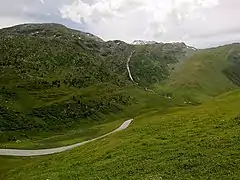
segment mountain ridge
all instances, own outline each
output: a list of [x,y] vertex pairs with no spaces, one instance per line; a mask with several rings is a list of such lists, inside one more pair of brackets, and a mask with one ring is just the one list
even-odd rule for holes
[[[184,56],[185,52],[182,46],[167,44],[159,44],[155,46],[149,45],[137,47],[118,40],[112,41],[103,41],[94,36],[89,35],[85,33],[69,29],[64,26],[56,24],[24,24],[5,29],[0,29],[0,68],[1,74],[0,79],[1,85],[0,90],[0,114],[1,131],[6,133],[0,133],[0,141],[14,141],[18,139],[31,137],[31,134],[38,134],[44,131],[61,131],[88,122],[94,123],[103,121],[105,117],[114,114],[122,113],[130,107],[149,108],[154,106],[148,104],[140,105],[141,100],[138,94],[146,94],[144,87],[149,86],[168,77],[170,73],[170,64],[177,62],[180,56]],[[128,75],[126,64],[128,58],[132,51],[136,51],[129,64],[131,72],[138,82],[139,86],[133,85]],[[163,98],[159,98],[163,103],[167,103]]]

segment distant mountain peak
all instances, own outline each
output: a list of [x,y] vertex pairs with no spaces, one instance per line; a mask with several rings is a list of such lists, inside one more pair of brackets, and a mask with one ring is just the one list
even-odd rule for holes
[[101,42],[103,42],[104,41],[100,38],[90,33],[77,30],[71,29],[63,25],[55,23],[30,23],[28,24],[22,24],[14,26],[1,29],[0,30],[2,34],[9,35],[7,34],[15,35],[34,36],[50,37],[53,38],[58,37],[62,35],[69,38],[70,37],[76,37],[79,39],[86,39],[93,40]]
[[187,46],[188,49],[196,50],[198,49],[192,46]]
[[140,45],[153,44],[157,44],[157,42],[156,41],[152,41],[140,40],[135,40],[131,43],[134,45]]

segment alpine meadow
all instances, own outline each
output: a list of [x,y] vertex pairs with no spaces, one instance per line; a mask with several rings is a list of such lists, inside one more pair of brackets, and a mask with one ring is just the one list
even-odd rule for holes
[[[6,180],[17,179],[31,180],[36,179],[51,180],[78,179],[82,180],[109,179],[177,180],[196,179],[240,179],[240,76],[240,44],[236,43],[205,49],[198,49],[182,42],[170,43],[163,43],[152,41],[142,41],[138,40],[131,44],[119,40],[105,41],[92,34],[68,28],[64,25],[52,23],[42,24],[22,24],[7,28],[0,29],[0,179]],[[85,142],[74,148],[46,155],[25,157],[13,156],[10,150],[17,152],[23,150],[44,150],[69,146],[80,142]]]

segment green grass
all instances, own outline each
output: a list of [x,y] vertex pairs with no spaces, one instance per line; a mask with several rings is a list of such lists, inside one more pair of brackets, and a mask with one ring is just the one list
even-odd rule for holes
[[0,144],[0,148],[4,148],[25,149],[42,149],[59,147],[63,146],[70,145],[81,142],[98,137],[114,130],[121,125],[124,121],[124,120],[120,119],[122,120],[118,120],[111,122],[106,123],[102,122],[101,123],[100,125],[96,123],[95,124],[91,123],[88,123],[82,124],[81,129],[80,127],[64,132],[56,134],[50,133],[41,133],[40,135],[33,137],[30,139],[23,139],[19,141],[4,143]]
[[[71,30],[63,26],[54,24],[23,25],[1,30],[0,41],[4,45],[0,54],[0,137],[1,147],[21,148],[32,149],[54,147],[71,144],[98,136],[115,129],[125,120],[135,117],[134,123],[125,131],[117,133],[98,141],[87,144],[72,151],[50,156],[29,158],[0,157],[0,179],[174,179],[239,179],[239,129],[239,119],[240,91],[227,92],[238,88],[240,80],[239,68],[240,48],[239,43],[216,48],[196,51],[188,56],[184,57],[186,47],[184,43],[160,44],[141,46],[132,46],[120,41],[103,42],[100,38]],[[126,68],[126,61],[132,50],[136,50],[129,64],[133,75],[140,86],[135,86],[130,82]],[[157,91],[158,95],[144,90],[144,86]],[[175,64],[180,59],[181,63]],[[18,144],[15,140],[21,140]],[[194,107],[190,105],[199,105]]]
[[[147,46],[135,46],[119,41],[111,41],[105,42],[95,36],[78,31],[75,31],[58,24],[26,24],[3,29],[0,29],[0,106],[0,142],[16,141],[18,139],[31,138],[37,135],[52,131],[53,134],[68,130],[82,124],[86,119],[94,124],[99,121],[104,121],[103,117],[113,114],[123,113],[130,105],[135,104],[138,110],[140,106],[143,107],[142,102],[135,94],[128,93],[129,89],[140,91],[136,86],[133,86],[128,76],[126,65],[127,60],[131,52],[135,50],[136,52],[130,64],[134,76],[139,76],[140,80],[148,85],[160,81],[169,75],[169,69],[168,65],[177,62],[178,56],[182,56],[184,53],[185,44],[159,44]],[[148,106],[152,109],[151,102]]]
[[[97,121],[81,120],[78,125],[74,128],[65,129],[59,132],[55,132],[49,131],[36,133],[34,130],[28,137],[17,139],[13,141],[2,143],[0,145],[3,148],[32,149],[47,148],[58,147],[72,144],[97,137],[113,130],[119,126],[126,120],[137,116],[141,114],[145,114],[147,112],[151,112],[156,110],[164,112],[169,108],[178,104],[173,100],[169,100],[163,97],[157,96],[151,92],[145,91],[140,88],[130,88],[126,91],[134,98],[136,102],[126,108],[125,107],[123,112],[114,114],[110,114],[103,116],[101,121]],[[90,94],[92,92],[87,92]]]
[[[231,68],[232,62],[231,56],[235,57],[235,61],[238,62],[237,55],[240,49],[239,44],[233,44],[216,48],[201,50],[196,52],[186,60],[179,63],[176,68],[171,74],[170,78],[160,85],[155,85],[155,89],[161,92],[166,92],[175,96],[179,97],[186,101],[198,102],[202,102],[209,98],[214,97],[226,92],[237,88],[236,82],[238,82],[238,76],[234,75],[236,74],[235,69]],[[223,72],[228,71],[229,75]],[[237,63],[234,64],[237,66]]]
[[22,158],[2,157],[0,162],[4,162],[0,168],[2,179],[172,179],[231,179],[240,179],[240,162],[239,158],[240,154],[240,141],[239,137],[240,127],[239,115],[240,99],[240,90],[225,94],[205,104],[193,107],[181,108],[174,108],[163,113],[157,111],[141,115],[136,118],[129,128],[122,132],[117,133],[98,141],[87,144],[71,151],[49,156],[29,158]]

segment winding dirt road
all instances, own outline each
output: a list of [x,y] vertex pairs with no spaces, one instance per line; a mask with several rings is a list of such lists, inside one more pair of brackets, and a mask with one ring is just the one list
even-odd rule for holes
[[111,132],[96,138],[86,141],[72,145],[68,146],[63,146],[63,147],[47,149],[33,150],[28,150],[10,149],[0,149],[0,155],[9,156],[37,156],[53,154],[58,153],[65,151],[70,150],[76,147],[78,147],[87,143],[103,138],[107,136],[116,132],[121,131],[125,129],[130,125],[133,120],[134,119],[130,119],[130,120],[125,121],[120,127],[115,130]]

